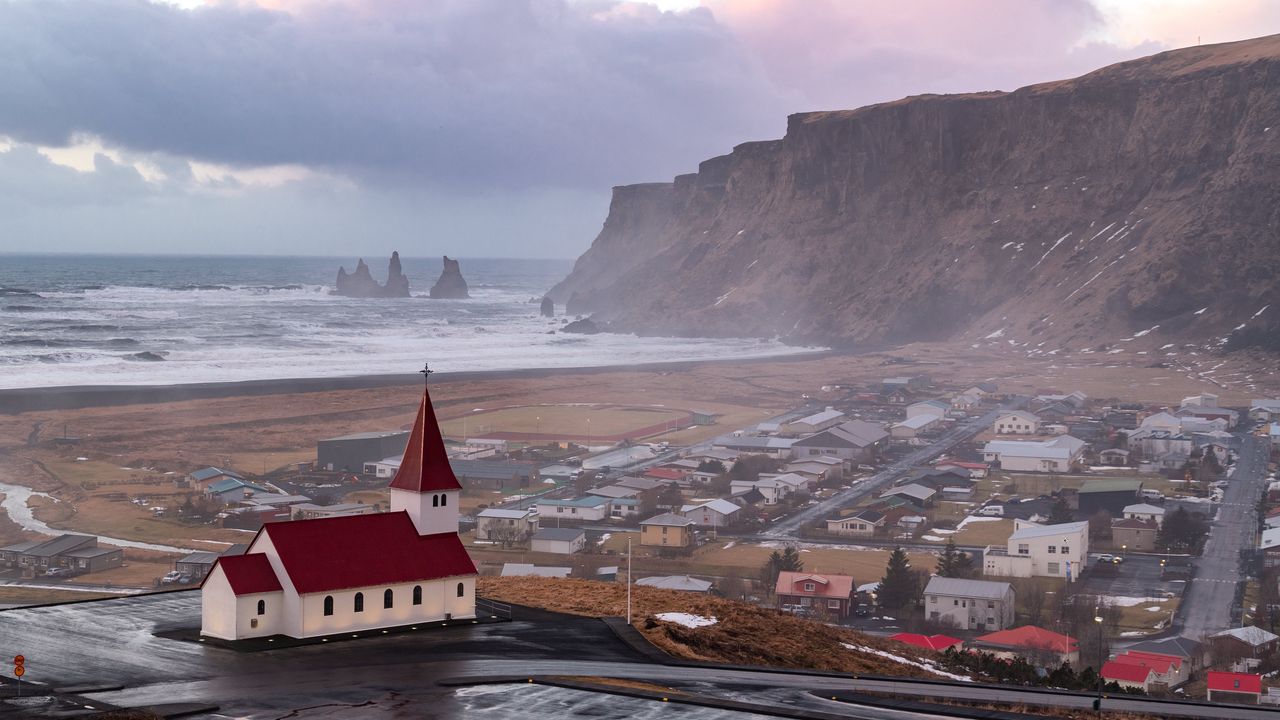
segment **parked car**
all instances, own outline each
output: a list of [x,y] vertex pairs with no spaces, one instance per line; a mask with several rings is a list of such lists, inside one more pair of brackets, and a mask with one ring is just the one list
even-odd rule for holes
[[161,584],[173,584],[179,582],[182,574],[175,570],[167,573],[161,578]]
[[986,517],[1003,517],[1004,513],[1004,509],[1002,505],[988,505],[978,510],[974,515]]
[[72,573],[69,568],[56,567],[47,569],[45,573],[45,577],[69,577]]

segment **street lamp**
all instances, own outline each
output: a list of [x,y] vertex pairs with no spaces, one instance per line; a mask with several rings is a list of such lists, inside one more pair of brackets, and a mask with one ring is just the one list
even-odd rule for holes
[[1127,544],[1122,544],[1122,557],[1127,557]]
[[1101,704],[1103,693],[1103,680],[1102,669],[1104,662],[1103,624],[1104,619],[1100,613],[1094,616],[1094,620],[1098,627],[1099,657],[1098,672],[1097,670],[1098,679],[1097,698],[1094,704],[1096,710],[1101,714]]

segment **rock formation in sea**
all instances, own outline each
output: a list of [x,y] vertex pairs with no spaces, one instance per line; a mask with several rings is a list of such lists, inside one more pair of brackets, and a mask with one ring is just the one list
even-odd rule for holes
[[337,277],[335,294],[348,297],[371,298],[397,298],[410,297],[410,292],[408,278],[403,274],[398,251],[392,253],[389,263],[387,283],[379,284],[372,276],[368,266],[361,258],[354,272],[349,274],[345,271],[345,267],[340,267]]
[[555,313],[555,308],[553,300],[548,296],[544,296],[541,301],[540,314],[545,317],[554,317]]
[[644,334],[777,337],[837,346],[936,340],[1007,347],[1033,354],[1104,346],[1161,354],[1165,347],[1280,348],[1280,164],[1280,34],[1241,42],[1185,48],[1111,66],[1080,77],[1003,92],[917,96],[857,109],[792,114],[783,139],[744,143],[670,182],[616,187],[603,229],[568,277],[548,293],[570,313],[588,315],[619,330]]
[[443,259],[443,270],[440,276],[430,291],[430,297],[437,299],[464,299],[469,298],[468,287],[466,282],[461,273],[458,261],[450,258],[446,255]]
[[583,318],[569,323],[561,329],[561,332],[583,334],[597,334],[602,331],[598,325],[589,318]]

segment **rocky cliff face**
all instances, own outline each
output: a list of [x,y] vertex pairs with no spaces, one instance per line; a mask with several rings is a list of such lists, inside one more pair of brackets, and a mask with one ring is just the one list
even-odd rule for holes
[[1100,346],[1157,353],[1171,342],[1213,347],[1257,345],[1280,305],[1280,35],[1245,42],[1185,49],[1112,66],[1074,80],[1037,85],[1006,93],[915,97],[856,110],[792,115],[784,139],[744,144],[670,183],[617,187],[604,229],[551,297],[627,331],[692,335],[775,336],[838,345],[942,339],[1013,346],[1033,354]]
[[372,277],[368,266],[361,258],[354,272],[349,274],[345,271],[345,267],[340,267],[337,277],[335,294],[344,296],[368,298],[377,297],[410,297],[409,283],[407,277],[403,274],[397,250],[392,254],[388,268],[388,277],[385,285],[379,283]]
[[442,273],[430,291],[430,297],[438,299],[464,299],[469,298],[468,286],[460,271],[459,261],[444,256]]

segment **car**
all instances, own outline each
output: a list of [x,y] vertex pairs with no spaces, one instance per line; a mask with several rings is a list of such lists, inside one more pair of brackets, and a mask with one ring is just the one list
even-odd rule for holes
[[978,510],[975,514],[976,516],[989,517],[1002,517],[1004,514],[1004,509],[1002,505],[989,505]]
[[56,567],[47,569],[45,573],[45,577],[65,577],[71,575],[71,570],[67,568]]
[[175,570],[176,571],[171,571],[165,574],[161,579],[162,584],[173,584],[178,582],[182,576],[182,574]]
[[1103,553],[1092,556],[1098,562],[1106,562],[1118,564],[1124,561],[1122,557],[1107,553]]
[[864,603],[859,603],[854,610],[855,615],[861,617],[868,617],[871,613],[871,606]]

